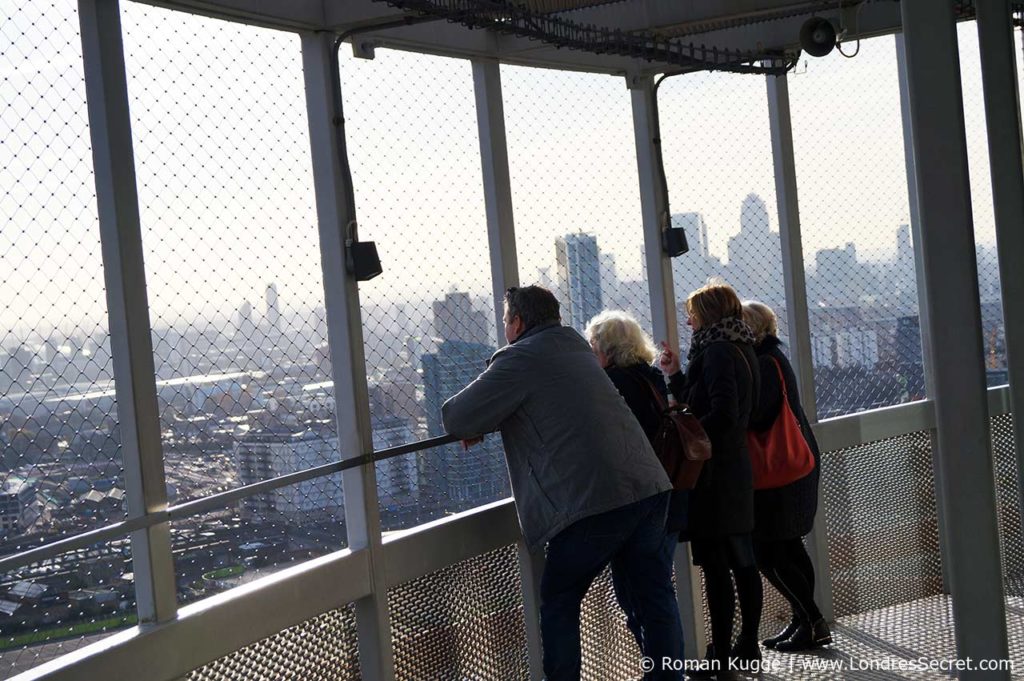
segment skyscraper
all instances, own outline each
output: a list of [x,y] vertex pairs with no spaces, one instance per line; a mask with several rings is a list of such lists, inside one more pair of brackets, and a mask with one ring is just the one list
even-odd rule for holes
[[758,299],[774,307],[781,307],[784,303],[784,285],[781,254],[781,245],[779,233],[771,231],[769,214],[764,200],[752,192],[743,199],[740,212],[740,232],[728,241],[728,280],[737,290],[741,298],[751,298]]
[[596,237],[589,234],[570,234],[556,239],[556,260],[558,271],[560,300],[564,322],[581,332],[589,321],[600,312],[603,306],[603,300],[600,274],[601,270],[599,251]]
[[281,332],[280,323],[280,314],[277,288],[275,283],[272,283],[267,286],[265,299],[266,303],[266,320],[269,332],[275,334]]
[[454,291],[447,294],[443,300],[433,301],[434,327],[435,334],[441,341],[457,340],[484,345],[489,341],[489,317],[475,308],[468,293]]
[[[460,444],[451,444],[423,453],[421,461],[422,476],[419,484],[420,506],[429,517],[458,512],[506,497],[510,494],[501,439],[491,434],[467,453]],[[483,371],[495,348],[487,344],[460,339],[457,333],[450,333],[442,337],[436,349],[423,355],[423,389],[428,432],[431,437],[445,434],[441,420],[441,406],[445,400],[464,388]],[[434,327],[439,332],[446,327],[458,332],[460,325],[444,325],[454,311],[467,312],[469,297],[465,294],[449,294],[445,299],[434,303]]]

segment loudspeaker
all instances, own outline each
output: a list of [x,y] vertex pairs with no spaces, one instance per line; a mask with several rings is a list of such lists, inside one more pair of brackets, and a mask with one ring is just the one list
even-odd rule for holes
[[802,24],[799,36],[801,47],[805,52],[815,57],[822,57],[830,53],[836,45],[836,30],[826,18],[812,17]]
[[662,231],[662,243],[663,249],[669,257],[676,257],[689,251],[687,239],[683,228],[678,227],[674,228],[667,228]]
[[382,268],[375,244],[371,241],[364,242],[350,241],[346,247],[346,266],[349,272],[354,276],[357,281],[367,281],[381,274]]

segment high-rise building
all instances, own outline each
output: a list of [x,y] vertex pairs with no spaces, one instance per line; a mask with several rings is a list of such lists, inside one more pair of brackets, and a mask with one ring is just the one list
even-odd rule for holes
[[556,262],[558,270],[559,290],[563,321],[582,333],[588,322],[602,310],[603,304],[601,281],[601,266],[596,236],[588,234],[570,234],[556,239]]
[[[276,424],[275,426],[250,432],[235,444],[234,455],[241,485],[246,485],[333,462],[338,458],[338,445],[336,437],[327,426],[322,428],[303,425],[291,426]],[[283,518],[295,522],[301,522],[314,518],[343,517],[343,496],[340,478],[336,476],[325,476],[283,487],[247,498],[242,501],[242,516],[248,519],[275,520]]]
[[435,336],[442,341],[455,340],[486,345],[489,338],[489,318],[487,314],[476,309],[473,305],[472,300],[468,293],[454,291],[447,294],[443,300],[437,300],[433,302],[434,325]]
[[253,338],[256,328],[253,318],[253,311],[251,303],[247,301],[243,301],[236,314],[236,335],[243,340],[248,340]]
[[[685,231],[690,251],[675,258],[672,263],[673,283],[677,299],[682,301],[693,291],[704,285],[713,277],[723,277],[727,274],[719,258],[712,256],[709,249],[707,225],[702,214],[694,212],[672,214],[671,221],[672,227],[682,227]],[[685,314],[681,319],[685,322]],[[644,265],[646,273],[646,260]]]
[[[465,510],[506,496],[510,493],[506,467],[500,438],[492,433],[482,443],[464,452],[459,444],[449,445],[427,453],[425,457],[426,471],[421,479],[420,492],[421,504],[435,515]],[[424,355],[422,359],[426,416],[429,435],[434,438],[445,433],[441,419],[441,406],[446,399],[460,391],[483,371],[494,349],[486,345],[455,340],[441,342],[435,352]]]
[[281,333],[279,304],[277,287],[275,283],[270,283],[267,288],[265,297],[266,307],[266,321],[268,326],[268,330],[272,333]]
[[910,225],[906,224],[901,224],[898,229],[897,234],[897,264],[903,267],[909,266],[912,270],[914,266],[914,255],[911,237]]
[[728,240],[728,280],[736,289],[741,298],[758,299],[774,307],[781,307],[784,303],[784,284],[781,254],[781,241],[778,233],[771,231],[769,214],[764,199],[752,193],[746,196],[741,204],[740,219],[740,232]]

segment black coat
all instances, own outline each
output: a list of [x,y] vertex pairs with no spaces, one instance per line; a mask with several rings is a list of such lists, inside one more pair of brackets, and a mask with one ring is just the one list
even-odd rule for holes
[[[642,363],[638,363],[628,367],[609,366],[605,369],[607,374],[639,422],[652,445],[661,426],[661,411],[650,389],[651,384],[658,390],[664,404],[668,403],[668,392],[662,372],[655,367]],[[674,491],[670,506],[667,523],[667,529],[674,532],[682,530],[685,524],[688,499],[688,494],[684,491]]]
[[[690,495],[688,537],[707,538],[753,532],[754,525],[752,473],[746,439],[750,415],[755,407],[759,389],[758,363],[753,348],[748,344],[719,341],[710,344],[692,359],[687,370],[682,394],[693,412],[700,420],[711,442],[713,455],[704,465],[696,486]],[[675,393],[682,376],[677,374],[669,378]]]
[[789,405],[795,416],[815,458],[815,469],[802,479],[780,488],[754,491],[755,515],[755,540],[772,541],[803,537],[811,531],[817,508],[820,461],[820,452],[808,421],[800,403],[796,376],[788,359],[781,349],[781,341],[770,335],[756,349],[761,375],[761,387],[759,403],[751,419],[750,429],[761,433],[770,428],[778,416],[782,405],[782,386],[773,359],[778,361],[785,382]]

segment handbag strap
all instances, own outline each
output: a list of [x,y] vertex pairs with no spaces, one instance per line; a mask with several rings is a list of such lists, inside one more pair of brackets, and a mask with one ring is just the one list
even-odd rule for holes
[[647,385],[660,412],[664,412],[669,406],[664,398],[651,381],[650,381],[645,377],[628,369],[622,369],[622,371],[631,375],[634,379]]

